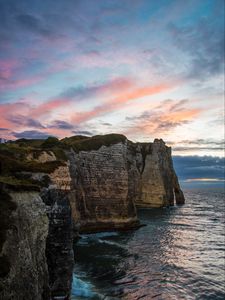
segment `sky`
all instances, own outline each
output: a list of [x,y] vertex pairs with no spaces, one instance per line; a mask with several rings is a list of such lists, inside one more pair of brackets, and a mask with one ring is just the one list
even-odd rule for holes
[[60,138],[77,134],[86,135],[106,134],[114,132],[123,134],[133,141],[151,142],[156,138],[162,138],[173,150],[174,156],[221,158],[224,154],[224,6],[223,0],[92,0],[0,0],[0,137],[9,139],[26,138],[42,138],[51,135]]

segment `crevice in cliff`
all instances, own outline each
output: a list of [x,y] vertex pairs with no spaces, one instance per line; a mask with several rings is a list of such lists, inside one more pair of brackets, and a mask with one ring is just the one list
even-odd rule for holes
[[70,204],[68,198],[68,193],[64,191],[55,189],[48,189],[42,196],[43,201],[45,202],[48,208],[49,227],[49,231],[46,243],[46,254],[49,276],[49,283],[51,294],[51,299],[58,299],[57,297],[63,297],[59,299],[68,299],[69,299],[71,290],[73,266],[74,262],[73,247],[73,229],[71,211]]

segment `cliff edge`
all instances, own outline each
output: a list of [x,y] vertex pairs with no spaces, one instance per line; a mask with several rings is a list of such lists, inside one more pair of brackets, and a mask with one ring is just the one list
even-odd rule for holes
[[1,227],[0,236],[0,299],[69,299],[72,279],[73,265],[73,239],[77,237],[78,232],[92,232],[110,230],[127,230],[138,227],[137,207],[160,207],[184,203],[184,196],[181,190],[173,165],[170,148],[161,140],[156,139],[153,143],[134,143],[128,140],[125,136],[116,134],[90,137],[76,136],[61,140],[51,137],[46,140],[27,140],[23,139],[0,145],[0,223]]

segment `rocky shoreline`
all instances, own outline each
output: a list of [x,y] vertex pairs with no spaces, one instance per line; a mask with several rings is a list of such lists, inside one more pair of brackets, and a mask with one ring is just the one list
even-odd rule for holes
[[33,141],[21,140],[2,145],[0,149],[1,162],[0,166],[1,212],[5,217],[6,207],[10,212],[10,216],[5,218],[1,231],[1,246],[0,261],[5,271],[0,273],[0,298],[5,300],[14,299],[70,299],[74,258],[73,249],[73,241],[78,238],[78,234],[105,231],[118,230],[122,231],[135,229],[141,226],[137,217],[137,207],[161,207],[184,203],[184,197],[172,164],[171,149],[161,140],[156,140],[152,143],[133,143],[121,135],[112,134],[107,136],[85,137],[72,137],[59,141],[53,137],[43,141]]

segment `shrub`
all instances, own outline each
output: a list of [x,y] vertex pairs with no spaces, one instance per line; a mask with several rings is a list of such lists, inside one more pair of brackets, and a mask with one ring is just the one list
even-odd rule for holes
[[60,144],[59,140],[57,139],[59,138],[53,137],[49,137],[42,143],[41,147],[44,148],[51,148],[56,146]]

